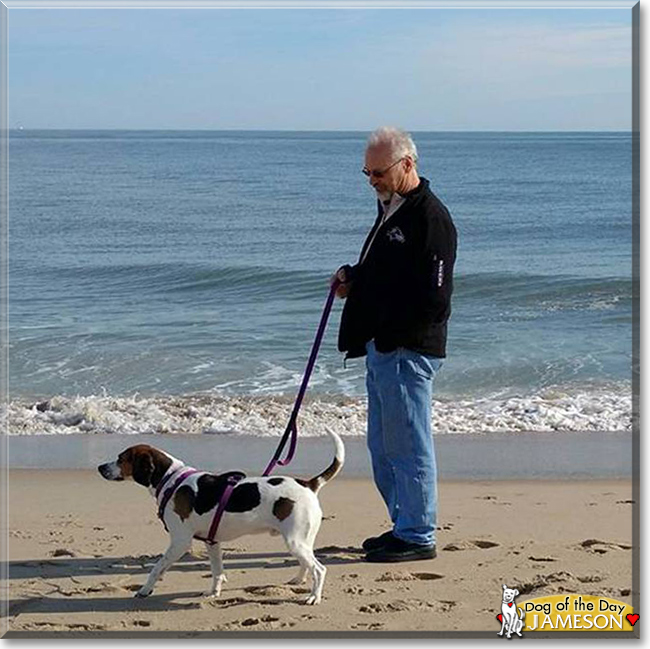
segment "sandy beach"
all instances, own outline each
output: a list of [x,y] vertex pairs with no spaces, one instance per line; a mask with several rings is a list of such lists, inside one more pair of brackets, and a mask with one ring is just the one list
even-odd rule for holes
[[209,584],[209,564],[201,542],[160,581],[152,596],[144,600],[132,597],[168,541],[147,491],[133,483],[106,483],[95,471],[14,469],[9,472],[9,637],[77,635],[107,637],[148,637],[163,632],[175,637],[196,637],[240,633],[261,636],[303,635],[322,632],[364,636],[378,632],[422,635],[449,634],[496,638],[502,583],[520,589],[520,601],[544,595],[567,593],[599,594],[632,604],[632,483],[630,479],[478,481],[441,480],[439,490],[438,556],[435,560],[396,564],[365,564],[359,546],[364,537],[385,530],[389,522],[371,480],[341,476],[320,492],[325,519],[316,542],[317,554],[328,569],[322,604],[311,608],[301,603],[308,587],[285,585],[297,569],[280,538],[264,535],[244,537],[225,545],[225,563],[228,579],[220,598],[208,600],[201,596]]

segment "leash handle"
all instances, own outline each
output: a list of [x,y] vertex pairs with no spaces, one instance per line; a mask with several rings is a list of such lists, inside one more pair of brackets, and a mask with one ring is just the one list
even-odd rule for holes
[[[302,381],[289,422],[281,440],[269,464],[262,475],[265,477],[270,474],[277,464],[284,466],[288,465],[294,457],[297,441],[297,418],[316,360],[332,307],[336,291],[341,283],[339,279],[335,279],[331,285],[329,294],[325,304],[319,325]],[[280,459],[289,437],[291,441],[289,449],[284,459]]]

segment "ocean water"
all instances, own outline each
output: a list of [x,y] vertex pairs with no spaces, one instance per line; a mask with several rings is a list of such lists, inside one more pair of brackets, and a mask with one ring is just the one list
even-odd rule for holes
[[[354,132],[271,132],[19,131],[10,133],[10,280],[10,432],[17,434],[92,432],[172,432],[277,434],[282,431],[303,372],[328,291],[328,278],[339,265],[354,262],[376,214],[373,193],[361,172],[366,134]],[[420,172],[451,211],[460,236],[447,358],[436,382],[435,424],[438,433],[507,430],[629,430],[631,426],[632,302],[632,145],[629,133],[413,133],[420,155]],[[336,301],[310,386],[303,418],[305,434],[318,434],[326,424],[349,434],[364,434],[364,361],[344,362],[335,345],[342,304]]]

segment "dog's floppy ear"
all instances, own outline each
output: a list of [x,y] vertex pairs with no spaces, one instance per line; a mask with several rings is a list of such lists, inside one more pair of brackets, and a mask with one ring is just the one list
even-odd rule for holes
[[504,591],[505,589],[506,591],[507,587],[504,583],[502,586]]
[[151,486],[151,478],[154,471],[154,463],[150,454],[148,453],[142,453],[137,456],[133,465],[133,477],[134,481],[146,487]]
[[519,594],[519,592],[516,588],[514,592],[515,594],[515,596],[518,596]]

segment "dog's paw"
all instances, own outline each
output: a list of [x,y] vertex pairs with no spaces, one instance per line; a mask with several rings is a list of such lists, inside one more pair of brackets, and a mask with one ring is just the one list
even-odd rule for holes
[[215,599],[219,597],[220,595],[220,589],[218,590],[209,589],[203,593],[203,597],[206,599]]
[[310,595],[305,601],[306,606],[307,605],[315,605],[320,603],[321,601],[321,597],[316,595]]
[[213,583],[211,588],[204,592],[203,596],[208,599],[219,597],[221,593],[222,588],[222,584],[228,581],[226,575],[219,575]]

